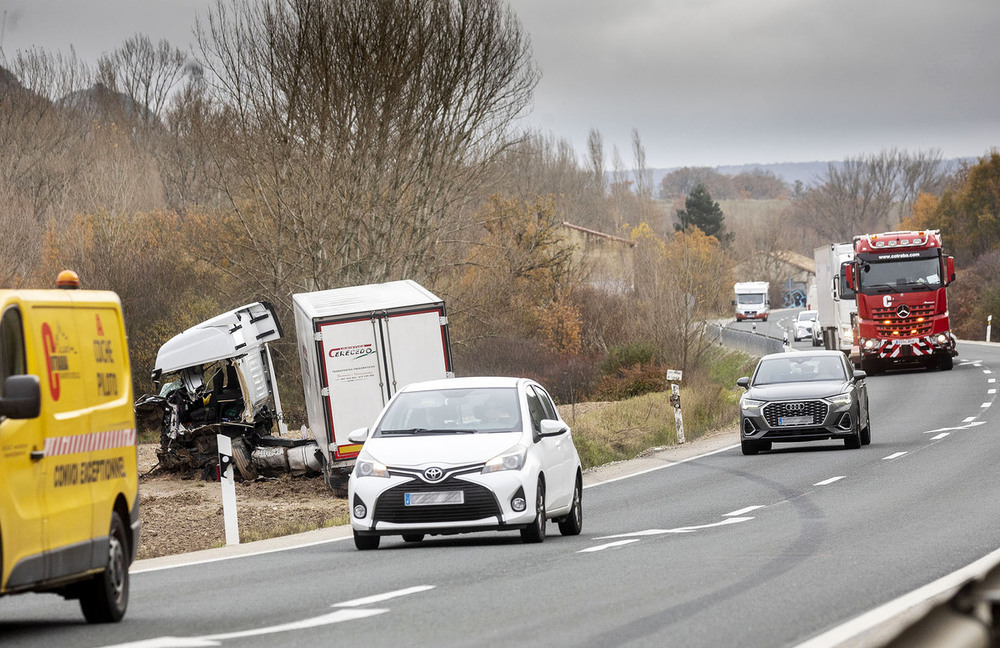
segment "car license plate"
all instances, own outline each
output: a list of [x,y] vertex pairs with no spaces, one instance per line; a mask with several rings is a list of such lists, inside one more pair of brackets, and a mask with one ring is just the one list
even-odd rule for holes
[[408,493],[404,493],[404,506],[424,506],[437,505],[464,504],[464,491],[459,490],[455,491],[431,492]]
[[806,425],[812,423],[812,416],[793,416],[789,417],[778,417],[778,425],[781,426]]

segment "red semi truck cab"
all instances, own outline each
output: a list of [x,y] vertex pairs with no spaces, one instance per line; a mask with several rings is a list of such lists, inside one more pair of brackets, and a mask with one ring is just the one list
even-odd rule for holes
[[857,347],[857,361],[867,373],[877,373],[893,366],[919,365],[947,370],[953,367],[953,357],[957,355],[955,339],[950,329],[946,288],[955,279],[954,258],[943,253],[940,233],[937,229],[869,234],[854,237],[855,260],[847,267],[848,284],[857,292],[857,317],[854,328]]

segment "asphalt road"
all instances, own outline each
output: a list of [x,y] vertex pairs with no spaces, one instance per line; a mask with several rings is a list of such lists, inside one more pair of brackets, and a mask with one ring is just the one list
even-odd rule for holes
[[[773,452],[744,457],[735,434],[716,443],[717,450],[678,462],[650,461],[642,474],[587,486],[584,496],[584,530],[579,537],[562,538],[553,524],[543,545],[523,545],[516,533],[430,538],[416,545],[385,537],[379,551],[357,552],[344,530],[332,530],[310,546],[178,566],[147,562],[134,568],[130,610],[123,624],[92,627],[84,623],[77,606],[50,595],[29,595],[0,599],[0,641],[5,646],[274,646],[278,645],[465,646],[797,646],[878,607],[972,563],[1000,548],[1000,450],[994,400],[1000,365],[1000,347],[964,343],[952,372],[892,372],[869,378],[873,444],[852,451],[835,442],[776,446]],[[777,311],[767,325],[789,323],[792,311]],[[189,560],[226,556],[221,549]],[[810,645],[836,645],[826,638]]]

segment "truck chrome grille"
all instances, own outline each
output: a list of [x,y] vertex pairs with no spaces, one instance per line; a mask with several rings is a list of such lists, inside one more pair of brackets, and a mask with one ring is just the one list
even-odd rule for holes
[[[500,507],[492,491],[480,485],[457,479],[449,479],[435,484],[428,484],[418,480],[407,482],[386,491],[379,498],[375,506],[373,517],[375,522],[385,522],[402,524],[473,521],[496,516],[498,524],[502,521]],[[453,491],[464,490],[464,504],[417,506],[404,506],[404,493]]]
[[770,427],[799,427],[797,426],[779,426],[778,419],[782,417],[801,416],[811,416],[811,422],[800,424],[806,426],[812,426],[821,425],[827,416],[828,404],[820,400],[811,400],[809,401],[783,401],[767,403],[762,409],[762,414]]
[[[933,324],[929,318],[934,314],[935,304],[919,304],[911,306],[909,315],[904,318],[899,317],[896,307],[882,308],[873,308],[872,310],[877,332],[880,336],[889,337],[895,336],[902,337],[915,337],[931,334]],[[921,318],[925,319],[921,323],[917,320]]]

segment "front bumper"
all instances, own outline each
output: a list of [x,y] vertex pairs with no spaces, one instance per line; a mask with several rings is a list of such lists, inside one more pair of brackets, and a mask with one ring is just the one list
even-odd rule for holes
[[[805,401],[772,401],[759,408],[749,408],[741,411],[740,421],[741,439],[752,440],[782,442],[799,442],[846,438],[853,434],[858,417],[859,406],[855,402],[838,405],[822,399],[812,399]],[[803,417],[781,416],[777,411],[789,403],[806,404],[812,419],[806,422],[794,421]],[[786,424],[789,419],[795,422]],[[822,407],[822,412],[815,411]]]
[[[535,490],[538,476],[532,479],[523,471],[502,471],[488,474],[475,473],[454,476],[437,483],[428,483],[418,478],[406,476],[352,478],[349,494],[352,528],[362,535],[397,535],[405,533],[446,534],[496,530],[516,530],[530,525],[535,519]],[[422,506],[407,505],[407,496],[419,493],[437,493],[462,491],[462,504],[437,504]],[[516,499],[524,502],[524,510],[516,511],[513,503]]]
[[897,363],[919,363],[927,360],[936,355],[957,356],[955,337],[949,331],[920,337],[910,338],[860,338],[859,343],[859,348],[862,358],[876,358],[880,360]]

